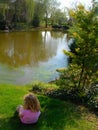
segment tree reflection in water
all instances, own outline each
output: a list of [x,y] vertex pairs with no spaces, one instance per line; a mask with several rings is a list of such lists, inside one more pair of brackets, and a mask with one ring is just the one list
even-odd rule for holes
[[[49,71],[49,72],[53,71],[50,69],[53,69],[54,72],[56,68],[67,66],[67,61],[62,51],[63,49],[67,49],[67,45],[66,43],[67,41],[66,36],[68,35],[61,33],[63,32],[59,32],[41,31],[34,31],[32,32],[20,32],[4,33],[0,33],[0,66],[5,65],[9,66],[13,68],[18,68],[22,67],[23,72],[24,71],[26,70],[26,71],[30,69],[30,73],[32,69],[36,77],[36,73],[38,73],[41,75],[40,69],[41,71],[43,68],[43,73],[45,70]],[[26,65],[26,67],[23,71],[23,69]],[[1,70],[5,72],[7,70]],[[30,81],[32,78],[31,77],[30,75]],[[27,75],[26,73],[25,77]],[[0,77],[2,76],[1,74]],[[39,69],[39,73],[38,71]],[[49,75],[51,75],[50,73]],[[52,67],[49,67],[50,66]],[[47,69],[48,67],[48,70]]]

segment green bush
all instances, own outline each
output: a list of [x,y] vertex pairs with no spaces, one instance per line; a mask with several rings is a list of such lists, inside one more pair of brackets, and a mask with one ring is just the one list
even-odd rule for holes
[[86,96],[87,100],[87,105],[91,107],[91,108],[98,109],[98,84],[93,84],[95,85],[92,85],[88,92]]

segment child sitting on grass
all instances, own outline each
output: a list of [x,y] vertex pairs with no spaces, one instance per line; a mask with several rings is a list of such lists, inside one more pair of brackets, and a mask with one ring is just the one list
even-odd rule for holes
[[17,107],[17,111],[19,115],[19,117],[22,123],[27,124],[33,124],[37,122],[40,115],[41,114],[40,109],[40,104],[38,98],[34,95],[32,94],[28,94],[24,96],[24,105],[21,105]]

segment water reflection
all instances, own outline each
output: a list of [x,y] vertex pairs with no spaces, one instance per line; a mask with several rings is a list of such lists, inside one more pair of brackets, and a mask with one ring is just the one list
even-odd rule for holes
[[[0,82],[6,81],[7,82],[18,84],[21,84],[29,82],[33,80],[38,80],[47,81],[51,80],[57,76],[57,72],[55,72],[56,68],[67,66],[67,57],[63,54],[62,50],[64,49],[68,49],[67,42],[67,35],[60,32],[40,31],[36,31],[32,32],[24,32],[4,33],[0,33],[0,72],[2,69],[2,73],[0,75]],[[2,77],[7,77],[8,73],[9,73],[10,80],[6,78],[6,79]],[[17,71],[14,69],[15,68],[17,68]],[[14,78],[13,80],[13,75],[15,75]],[[9,68],[13,68],[13,69],[9,69]],[[43,75],[43,77],[40,76]],[[23,72],[22,74],[20,73]]]
[[8,64],[8,65],[17,67],[22,65],[26,65],[27,64],[31,66],[32,65],[36,65],[40,62],[38,61],[46,61],[51,57],[54,55],[56,55],[57,45],[55,40],[53,45],[53,39],[51,37],[51,33],[49,32],[43,32],[35,31],[37,32],[33,32],[25,33],[27,32],[10,33],[0,34],[0,54],[1,52],[0,58],[0,62],[4,64]]

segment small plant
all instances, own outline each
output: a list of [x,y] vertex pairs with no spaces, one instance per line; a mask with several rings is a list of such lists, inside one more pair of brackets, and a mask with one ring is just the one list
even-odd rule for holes
[[93,84],[95,85],[92,85],[88,92],[86,98],[87,96],[88,104],[87,102],[88,106],[89,106],[95,109],[98,109],[98,84]]
[[40,86],[36,85],[34,85],[32,89],[32,91],[36,92],[39,93],[37,92],[42,92],[42,88]]
[[50,83],[36,82],[34,84],[33,82],[32,89],[29,91],[33,91],[35,93],[43,94],[44,95],[48,95],[48,93],[50,93],[58,89],[58,86],[56,84]]

